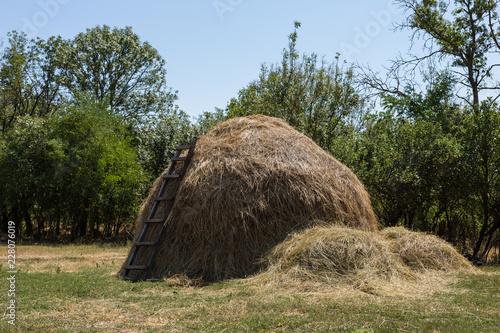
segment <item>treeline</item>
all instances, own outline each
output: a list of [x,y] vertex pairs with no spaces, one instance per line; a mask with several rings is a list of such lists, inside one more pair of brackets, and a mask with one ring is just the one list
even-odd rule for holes
[[53,36],[47,40],[27,40],[23,34],[14,32],[8,34],[8,42],[2,52],[0,60],[0,188],[0,229],[5,232],[9,219],[18,222],[17,231],[21,237],[37,239],[88,239],[117,237],[123,230],[130,229],[150,183],[168,163],[172,150],[178,142],[190,140],[196,133],[187,115],[175,106],[176,94],[165,85],[165,62],[154,48],[134,34],[131,28],[117,29],[99,26],[68,40]]
[[433,48],[423,55],[396,60],[386,76],[373,72],[370,68],[342,63],[340,54],[331,63],[312,54],[299,55],[296,45],[300,23],[296,22],[280,63],[262,66],[258,79],[241,89],[225,108],[203,113],[195,124],[175,105],[176,95],[165,83],[165,63],[155,50],[127,28],[95,27],[69,41],[56,37],[46,40],[28,41],[21,34],[11,33],[0,62],[1,188],[0,206],[2,230],[9,219],[22,222],[19,232],[22,237],[44,239],[114,237],[131,228],[142,199],[154,178],[166,167],[175,145],[207,132],[214,125],[231,117],[262,114],[283,118],[351,168],[367,187],[382,226],[398,226],[435,233],[461,248],[469,247],[476,259],[484,258],[500,241],[500,110],[497,102],[499,85],[495,83],[495,69],[499,64],[489,62],[489,55],[500,52],[500,33],[496,3],[489,1],[455,1],[448,8],[432,1],[398,0],[408,11],[407,19],[402,25],[428,41]]

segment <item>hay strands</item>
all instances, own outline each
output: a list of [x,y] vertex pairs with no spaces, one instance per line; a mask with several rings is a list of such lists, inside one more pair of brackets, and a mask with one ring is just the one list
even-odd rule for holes
[[[124,266],[123,277],[128,279],[128,275],[131,270],[141,270],[145,272],[142,275],[142,280],[147,280],[150,276],[154,261],[166,229],[166,221],[174,204],[176,195],[183,177],[186,171],[194,151],[196,140],[187,145],[182,144],[176,147],[176,152],[174,156],[171,160],[170,166],[167,172],[163,177],[163,182],[157,195],[154,199],[154,203],[148,216],[144,221],[143,228],[139,237],[133,244],[134,249],[126,266]],[[150,224],[155,224],[157,223],[163,223],[163,224],[154,241],[144,241],[148,232]],[[141,248],[152,248],[152,251],[146,263],[138,264],[134,262]],[[162,218],[154,218],[161,203],[167,203],[168,207],[165,214]],[[175,183],[169,194],[164,193],[167,187],[167,184],[171,181]],[[178,162],[184,163],[182,168],[179,173],[174,173]],[[188,150],[187,155],[181,156],[185,150]],[[155,237],[149,237],[150,239]]]

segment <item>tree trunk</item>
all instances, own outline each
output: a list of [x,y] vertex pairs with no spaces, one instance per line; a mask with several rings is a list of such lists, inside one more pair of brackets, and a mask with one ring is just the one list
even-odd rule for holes
[[8,220],[8,215],[6,207],[2,207],[2,209],[0,227],[1,232],[7,234],[8,230],[8,224],[9,218]]
[[23,211],[23,215],[26,226],[26,233],[25,235],[29,237],[33,236],[34,231],[33,230],[33,226],[31,216],[26,208]]
[[77,226],[78,232],[78,236],[82,237],[86,236],[87,232],[88,214],[87,210],[85,208],[78,219],[78,228]]
[[447,221],[448,237],[448,241],[452,243],[454,245],[456,245],[457,233],[458,224],[459,224],[454,214],[450,216],[449,212],[446,213]]
[[58,213],[56,222],[55,231],[56,235],[59,236],[60,234],[60,213]]
[[476,242],[473,253],[473,257],[477,259],[480,251],[480,249],[486,235],[486,231],[488,228],[488,217],[487,214],[484,218],[483,224],[480,231],[479,236]]
[[496,231],[500,229],[500,219],[494,218],[494,220],[492,224],[492,227],[486,232],[485,237],[487,237],[487,238],[486,245],[485,243],[483,254],[482,252],[481,257],[485,256],[489,251],[491,246],[492,246],[491,242]]
[[475,111],[479,111],[479,93],[478,84],[474,76],[474,69],[471,61],[469,65],[468,66],[468,80],[472,90],[473,100],[473,107]]
[[37,222],[37,234],[39,239],[42,239],[43,237],[43,233],[44,225],[42,221],[43,221],[43,218],[39,215],[35,214],[35,218]]

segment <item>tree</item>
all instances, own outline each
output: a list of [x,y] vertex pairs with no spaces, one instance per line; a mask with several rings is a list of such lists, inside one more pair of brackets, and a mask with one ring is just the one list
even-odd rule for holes
[[424,78],[424,82],[427,83],[425,92],[417,92],[413,86],[406,86],[402,94],[381,93],[381,106],[386,109],[396,114],[397,117],[412,119],[431,122],[440,125],[445,133],[456,132],[463,116],[461,110],[461,106],[456,100],[454,94],[456,81],[451,73],[447,71],[436,72],[431,70]]
[[[498,195],[498,150],[496,140],[499,124],[497,120],[498,107],[495,102],[500,95],[500,85],[494,77],[500,64],[496,61],[500,50],[500,23],[497,11],[499,1],[487,0],[461,0],[447,1],[425,0],[396,0],[409,14],[399,28],[413,30],[412,42],[417,42],[420,37],[424,42],[423,55],[410,54],[408,59],[400,58],[393,62],[387,80],[383,80],[369,68],[363,68],[362,82],[382,96],[382,106],[398,112],[411,122],[424,121],[439,124],[444,132],[452,135],[459,144],[460,156],[455,162],[458,169],[440,180],[439,187],[446,188],[449,183],[460,184],[456,190],[460,195],[452,200],[443,192],[437,199],[437,207],[456,207],[448,211],[447,223],[454,228],[458,227],[473,244],[475,258],[483,256],[491,245],[492,238],[499,228],[497,215]],[[426,73],[433,74],[435,84],[425,93],[419,92],[413,79],[417,69],[427,60],[432,69]],[[435,69],[443,61],[449,61],[452,67],[446,72],[440,72]],[[455,103],[447,91],[455,93],[468,107]],[[450,89],[455,83],[463,89]],[[454,221],[449,216],[462,216]],[[466,230],[472,231],[466,235]]]
[[400,27],[414,30],[414,37],[418,36],[424,38],[427,54],[420,56],[413,56],[408,60],[401,59],[394,64],[398,67],[410,64],[418,65],[424,59],[439,57],[439,59],[450,58],[456,75],[460,78],[459,82],[469,90],[473,101],[461,97],[476,108],[480,103],[480,92],[484,90],[491,90],[498,94],[500,84],[491,80],[494,71],[500,64],[491,61],[491,56],[500,53],[500,24],[497,11],[498,1],[490,0],[454,0],[453,5],[448,1],[426,0],[394,0],[410,13],[407,19]]
[[64,85],[72,96],[76,97],[82,92],[90,93],[97,100],[108,105],[113,112],[122,115],[129,123],[136,123],[144,121],[146,117],[172,107],[177,95],[166,88],[166,77],[165,62],[158,52],[147,42],[141,42],[140,37],[133,32],[131,26],[123,29],[111,28],[105,25],[96,27],[78,35],[72,40],[68,40],[58,48],[58,64],[63,70],[65,78]]
[[464,178],[469,187],[471,206],[476,207],[475,218],[480,221],[475,228],[479,231],[474,247],[474,257],[481,258],[489,250],[493,236],[500,228],[500,133],[500,117],[499,106],[489,100],[480,104],[480,112],[471,112],[464,123],[463,142],[467,168],[467,174]]
[[[454,101],[450,93],[454,90],[452,82],[444,71],[431,81],[425,93],[417,93],[410,87],[401,95],[382,94],[382,105],[389,111],[382,117],[377,117],[369,123],[368,129],[361,137],[369,141],[359,150],[365,153],[358,164],[368,163],[368,167],[362,168],[361,176],[372,192],[382,218],[390,224],[397,223],[404,218],[407,225],[405,214],[415,212],[419,225],[412,225],[418,229],[431,230],[455,242],[458,232],[462,233],[462,241],[468,240],[474,247],[473,256],[477,259],[483,257],[491,247],[495,234],[500,228],[499,212],[500,202],[500,177],[498,166],[500,162],[500,146],[498,140],[500,128],[500,119],[498,105],[490,99],[482,102],[478,107],[465,108]],[[399,174],[418,175],[418,185],[411,182],[401,182]],[[411,154],[401,154],[401,146],[413,146]],[[423,163],[416,168],[415,157]],[[423,207],[429,211],[424,214],[418,213]],[[419,140],[428,144],[414,146]],[[416,202],[419,207],[416,211],[412,208]],[[422,170],[432,170],[422,174]]]
[[9,44],[0,57],[0,164],[2,193],[0,193],[0,225],[11,219],[24,222],[24,236],[45,238],[48,232],[59,236],[61,228],[71,228],[71,238],[87,236],[90,231],[92,236],[117,234],[123,225],[132,221],[139,206],[145,182],[161,171],[167,164],[174,145],[193,136],[193,129],[187,116],[174,105],[176,94],[166,87],[164,61],[155,49],[141,40],[129,27],[121,29],[98,26],[69,40],[54,36],[46,40],[27,40],[25,34],[9,33]]
[[19,115],[44,116],[55,112],[65,100],[78,100],[81,94],[91,94],[94,98],[107,105],[114,112],[121,115],[132,128],[145,120],[150,116],[173,109],[177,93],[166,87],[165,74],[165,62],[156,49],[146,42],[142,42],[129,26],[123,29],[97,26],[77,35],[74,39],[64,40],[59,36],[47,39],[27,40],[25,34],[14,32],[9,33],[9,44],[0,59],[0,129],[4,131],[11,127]]
[[176,110],[161,115],[153,121],[148,123],[141,127],[139,135],[140,143],[138,148],[139,152],[139,157],[144,169],[149,173],[151,178],[154,179],[160,175],[168,165],[175,152],[175,147],[180,143],[190,143],[194,138],[194,129],[190,122],[188,115],[180,110]]
[[367,122],[367,129],[358,135],[354,148],[350,149],[346,164],[351,165],[368,189],[373,199],[373,205],[383,225],[388,226],[403,225],[407,227],[428,231],[434,231],[443,236],[453,235],[453,226],[447,226],[450,230],[441,227],[439,222],[443,216],[453,208],[451,204],[457,200],[460,193],[458,181],[452,181],[460,171],[459,160],[461,156],[460,144],[456,138],[443,133],[439,124],[423,120],[411,120],[400,117],[395,117],[393,112],[389,111],[371,116]]
[[[33,236],[35,231],[33,217],[40,212],[35,212],[35,207],[42,203],[49,202],[53,199],[60,199],[52,197],[53,189],[58,187],[57,167],[63,160],[63,154],[60,141],[50,138],[47,119],[26,115],[19,118],[7,135],[0,156],[0,168],[2,176],[0,182],[2,189],[1,201],[3,204],[4,214],[10,215],[11,219],[18,221],[24,220],[24,231],[26,236]],[[40,234],[43,225],[38,222],[38,233]]]
[[[480,258],[482,246],[487,251],[493,233],[500,228],[496,219],[496,212],[492,203],[497,195],[495,186],[498,175],[498,150],[496,137],[500,124],[498,120],[498,107],[493,102],[499,97],[500,83],[493,81],[494,71],[500,64],[490,60],[500,53],[500,23],[497,11],[499,1],[487,0],[454,0],[454,6],[442,1],[424,0],[398,0],[396,1],[411,12],[404,26],[422,34],[428,45],[428,54],[422,57],[415,57],[408,61],[400,61],[398,65],[409,63],[417,63],[426,58],[438,56],[451,58],[453,67],[458,69],[453,72],[460,78],[459,82],[469,90],[473,100],[464,99],[472,105],[472,113],[466,118],[463,142],[468,159],[467,163],[470,174],[469,184],[478,206],[476,217],[480,219],[479,227],[480,231],[474,247],[474,256]],[[486,90],[492,91],[495,96],[491,99],[481,101],[480,92]],[[485,237],[490,239],[484,244]]]
[[209,132],[213,127],[222,122],[228,119],[225,110],[220,108],[215,108],[214,112],[210,112],[204,111],[197,119],[194,128],[195,136],[199,137]]
[[61,77],[55,63],[55,50],[61,42],[60,38],[51,38],[47,41],[39,40],[27,40],[25,34],[14,32],[8,33],[10,46],[6,48],[0,61],[0,130],[4,132],[13,126],[16,119],[25,115],[36,116],[45,116],[55,111],[60,105],[62,100],[59,86]]
[[293,126],[310,137],[319,145],[326,149],[330,149],[335,137],[347,126],[359,125],[358,121],[366,111],[367,100],[358,93],[354,85],[354,77],[352,68],[345,68],[339,64],[339,55],[334,63],[328,65],[324,60],[319,63],[316,54],[306,55],[300,60],[296,49],[297,35],[297,30],[300,26],[300,22],[295,22],[295,31],[289,35],[289,48],[283,52],[283,58],[280,64],[262,67],[259,79],[251,83],[247,87],[240,90],[237,98],[231,99],[226,109],[228,116],[243,116],[253,114],[263,114],[281,118],[285,120]]
[[144,186],[145,176],[139,165],[136,151],[131,144],[132,138],[124,126],[121,117],[113,113],[104,105],[98,101],[94,101],[91,96],[77,103],[69,106],[62,112],[54,116],[52,127],[52,135],[62,142],[65,159],[60,167],[61,171],[59,176],[62,181],[61,192],[68,217],[71,222],[71,237],[86,236],[88,231],[94,231],[94,236],[98,235],[102,226],[108,231],[117,233],[124,222],[132,222],[137,211]]
[[131,223],[138,210],[146,178],[138,162],[136,149],[131,145],[132,138],[124,126],[120,117],[111,113],[106,107],[88,98],[80,103],[65,106],[58,113],[45,118],[27,116],[19,117],[11,130],[7,131],[5,138],[1,143],[0,160],[1,185],[0,203],[3,224],[8,220],[25,221],[22,236],[44,238],[48,232],[59,235],[61,228],[70,227],[72,238],[85,236],[92,230],[92,236],[117,234],[125,223]]

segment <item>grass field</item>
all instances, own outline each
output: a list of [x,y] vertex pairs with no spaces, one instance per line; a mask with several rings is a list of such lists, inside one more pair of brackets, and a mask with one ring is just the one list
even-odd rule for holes
[[5,312],[10,299],[7,269],[7,246],[0,246],[0,287],[1,313],[0,332],[244,332],[248,331],[267,332],[493,332],[500,332],[500,267],[483,267],[476,273],[445,277],[450,282],[427,288],[427,292],[395,296],[369,294],[345,287],[308,289],[307,285],[290,288],[267,287],[251,280],[233,280],[201,287],[181,287],[164,281],[134,283],[118,279],[114,275],[125,258],[128,247],[96,246],[17,246],[16,251],[16,326],[9,325]]

